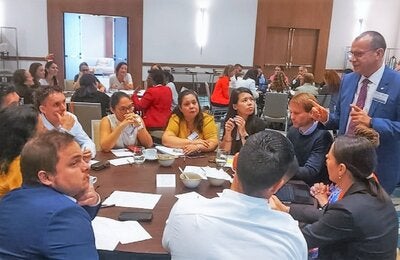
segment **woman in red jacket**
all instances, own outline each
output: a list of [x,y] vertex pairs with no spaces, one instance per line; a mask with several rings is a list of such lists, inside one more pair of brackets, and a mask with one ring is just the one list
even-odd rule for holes
[[223,73],[219,78],[215,84],[215,86],[213,92],[211,96],[211,103],[213,106],[222,107],[227,107],[229,103],[229,84],[230,78],[234,75],[235,71],[235,67],[231,65],[227,65],[224,69]]
[[148,75],[147,82],[148,87],[144,94],[142,98],[138,99],[137,90],[132,96],[132,100],[134,104],[136,110],[142,111],[143,115],[143,119],[145,123],[146,127],[149,131],[158,130],[163,130],[166,126],[171,113],[172,95],[171,89],[165,85],[165,79],[163,71],[159,70],[150,70]]

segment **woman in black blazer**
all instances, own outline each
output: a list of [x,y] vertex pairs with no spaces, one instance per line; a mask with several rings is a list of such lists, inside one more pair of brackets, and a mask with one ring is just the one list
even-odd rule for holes
[[[398,236],[398,218],[393,205],[389,197],[374,177],[373,172],[377,164],[377,158],[374,146],[369,140],[363,137],[354,137],[340,136],[335,141],[326,157],[327,168],[330,180],[338,185],[343,197],[334,203],[326,205],[323,209],[323,213],[314,223],[303,226],[302,231],[309,248],[319,248],[319,259],[395,259]],[[272,207],[289,213],[296,218],[308,213],[298,207],[286,207],[274,196],[270,201]]]

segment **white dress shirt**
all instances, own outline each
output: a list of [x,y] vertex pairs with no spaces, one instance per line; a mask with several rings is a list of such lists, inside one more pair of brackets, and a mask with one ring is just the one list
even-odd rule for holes
[[298,222],[293,219],[289,214],[271,209],[266,199],[248,196],[226,188],[220,197],[209,199],[179,199],[172,209],[164,231],[162,242],[164,248],[171,253],[172,259],[219,259],[277,259],[281,260],[290,259],[307,259],[307,246],[304,238],[298,226]]

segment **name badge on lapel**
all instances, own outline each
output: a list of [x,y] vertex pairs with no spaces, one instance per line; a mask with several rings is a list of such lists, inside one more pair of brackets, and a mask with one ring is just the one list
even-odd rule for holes
[[383,93],[376,91],[375,92],[373,95],[372,100],[383,104],[386,104],[388,98],[388,94]]
[[194,140],[198,138],[199,136],[197,132],[192,132],[187,138],[187,139],[192,140]]

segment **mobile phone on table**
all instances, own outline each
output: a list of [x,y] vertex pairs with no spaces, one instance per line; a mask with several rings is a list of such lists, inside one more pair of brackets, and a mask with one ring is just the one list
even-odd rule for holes
[[143,221],[147,222],[152,220],[153,215],[151,211],[128,211],[124,212],[121,212],[118,218],[118,220],[123,221]]

